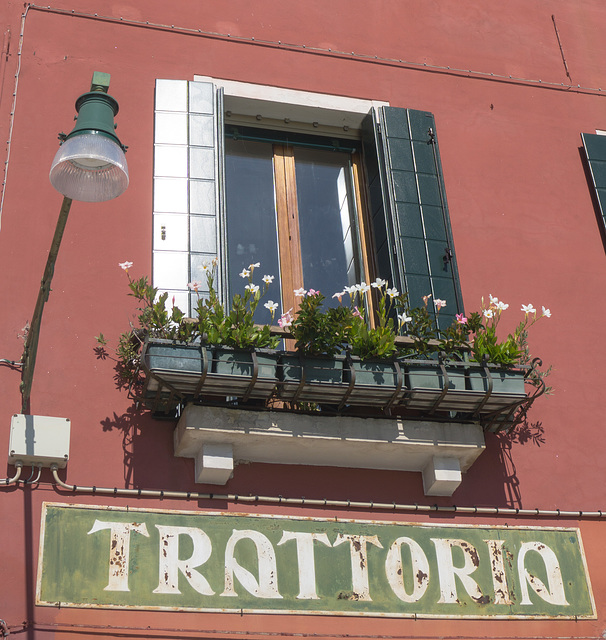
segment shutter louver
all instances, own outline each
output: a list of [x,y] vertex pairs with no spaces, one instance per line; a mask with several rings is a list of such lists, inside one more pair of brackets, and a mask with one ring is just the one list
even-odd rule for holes
[[[438,316],[440,328],[445,328],[453,322],[455,314],[463,310],[455,256],[433,116],[427,112],[382,106],[373,116],[375,153],[369,146],[368,126],[370,118],[366,121],[365,149],[369,179],[371,210],[376,248],[377,268],[380,275],[408,293],[411,306],[421,306],[423,296],[431,293],[433,301],[437,298],[446,300],[447,305]],[[427,306],[433,314],[435,305],[431,304]]]
[[606,234],[606,136],[597,134],[581,134],[582,139],[590,171],[603,226],[602,231]]

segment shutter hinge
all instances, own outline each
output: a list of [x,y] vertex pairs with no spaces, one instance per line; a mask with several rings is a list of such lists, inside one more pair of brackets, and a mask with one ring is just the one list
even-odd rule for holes
[[445,266],[450,263],[452,262],[454,256],[452,251],[450,247],[447,246],[445,249],[445,254],[443,257],[444,264]]
[[435,133],[433,129],[433,128],[430,127],[428,130],[429,140],[428,142],[432,144],[435,144]]
[[380,134],[382,133],[381,127],[381,123],[379,122],[376,123],[377,133]]

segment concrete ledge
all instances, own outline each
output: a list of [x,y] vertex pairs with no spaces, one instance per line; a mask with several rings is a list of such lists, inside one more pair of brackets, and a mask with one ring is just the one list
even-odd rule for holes
[[[176,456],[198,459],[202,454],[202,462],[198,464],[196,474],[198,482],[207,482],[205,473],[197,474],[208,463],[202,452],[210,445],[230,445],[235,462],[245,461],[282,464],[292,464],[425,472],[428,479],[428,489],[451,492],[430,495],[451,495],[458,484],[455,478],[446,479],[441,477],[450,470],[458,470],[459,476],[469,468],[485,448],[484,436],[481,426],[471,423],[447,423],[391,419],[312,415],[282,412],[257,412],[235,409],[189,405],[185,409],[177,425],[174,436]],[[226,470],[213,476],[228,479],[225,459],[218,464]],[[452,461],[441,466],[440,459]]]

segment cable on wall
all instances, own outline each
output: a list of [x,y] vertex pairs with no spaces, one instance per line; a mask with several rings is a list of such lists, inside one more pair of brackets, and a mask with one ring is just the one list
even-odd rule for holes
[[46,12],[133,26],[173,32],[202,37],[243,43],[252,45],[296,51],[304,53],[325,55],[330,57],[352,59],[364,62],[426,71],[443,73],[465,77],[525,85],[531,85],[542,88],[600,95],[605,95],[606,91],[601,88],[582,87],[578,85],[544,81],[540,79],[530,79],[495,73],[477,71],[448,66],[415,62],[372,54],[326,48],[295,43],[241,36],[180,26],[128,19],[122,17],[104,16],[77,11],[38,5],[29,3],[28,8]]
[[25,22],[29,9],[29,5],[25,4],[25,9],[21,17],[21,23],[17,55],[17,68],[14,76],[15,80],[13,94],[13,98],[10,115],[8,139],[6,143],[7,147],[6,159],[4,163],[4,173],[1,187],[0,200],[0,228],[1,230],[2,215],[5,197],[6,186],[11,149],[14,122],[17,100],[17,93],[19,78],[21,67]]
[[71,492],[109,495],[116,497],[143,497],[164,499],[209,500],[221,500],[235,503],[254,504],[262,503],[295,506],[349,508],[378,511],[431,513],[450,513],[491,516],[520,516],[538,518],[602,519],[606,517],[606,511],[573,511],[517,508],[462,506],[451,505],[441,506],[436,504],[431,505],[387,503],[344,500],[297,498],[276,496],[204,493],[175,491],[115,488],[91,486],[69,485],[59,478],[57,464],[52,464],[51,469],[56,485]]

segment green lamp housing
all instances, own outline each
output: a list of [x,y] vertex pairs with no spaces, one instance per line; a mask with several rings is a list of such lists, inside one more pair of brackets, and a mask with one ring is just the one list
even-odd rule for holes
[[129,181],[128,170],[125,154],[125,148],[115,134],[114,116],[118,113],[119,108],[118,103],[113,97],[101,91],[92,91],[82,95],[76,100],[75,107],[78,114],[76,126],[67,136],[61,135],[62,141],[53,161],[50,172],[50,182],[59,192],[72,199],[87,202],[100,202],[112,199],[122,194],[128,186]]

